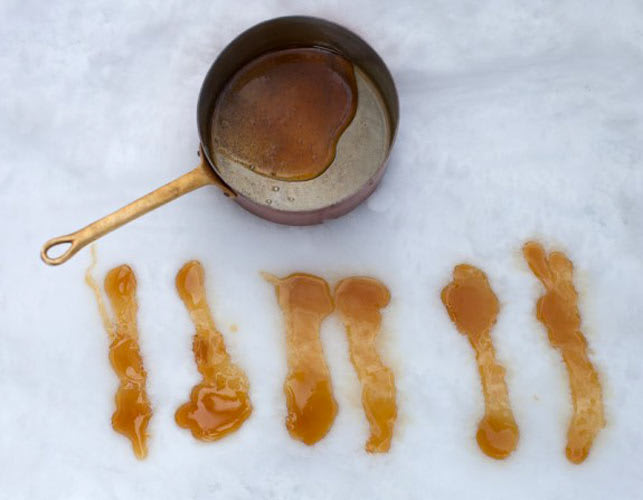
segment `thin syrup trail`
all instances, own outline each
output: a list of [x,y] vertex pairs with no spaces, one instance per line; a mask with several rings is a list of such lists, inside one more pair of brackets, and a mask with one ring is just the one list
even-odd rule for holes
[[292,437],[308,445],[312,445],[323,438],[331,428],[337,412],[337,405],[333,396],[330,374],[325,359],[319,335],[321,323],[334,309],[332,298],[328,284],[321,278],[310,274],[296,273],[281,279],[267,273],[262,273],[262,277],[275,286],[277,298],[285,320],[288,372],[284,387],[288,414],[286,420],[286,427]]
[[577,464],[583,462],[589,454],[594,439],[605,424],[601,385],[598,374],[587,355],[587,342],[580,328],[581,320],[577,305],[578,295],[573,283],[573,264],[562,252],[552,252],[547,256],[542,246],[536,242],[527,242],[523,248],[523,254],[531,270],[544,286],[546,293],[538,300],[536,312],[538,318],[547,328],[550,344],[561,352],[569,377],[574,411],[567,434],[566,457],[572,462]]
[[237,430],[253,411],[248,392],[248,380],[244,372],[232,362],[226,350],[224,339],[214,322],[207,300],[203,266],[197,261],[190,261],[183,266],[176,276],[176,284],[177,290],[188,311],[196,329],[193,341],[193,351],[198,370],[203,380],[191,390],[190,401],[178,408],[175,414],[175,420],[180,427],[189,429],[195,438],[204,441],[212,441],[217,440]]
[[114,326],[108,312],[104,302],[100,288],[93,276],[93,272],[97,262],[96,245],[92,244],[90,248],[91,262],[85,273],[85,282],[91,289],[95,297],[103,326],[109,337],[110,341],[114,341]]
[[510,455],[516,447],[519,439],[519,431],[512,412],[504,376],[506,370],[496,361],[494,348],[490,333],[495,323],[499,308],[498,300],[490,286],[486,276],[482,271],[470,265],[460,264],[454,268],[452,281],[443,289],[441,297],[451,319],[459,331],[467,336],[476,353],[476,359],[481,379],[485,402],[485,415],[479,424],[476,437],[479,446],[484,453],[493,458],[502,459]]
[[393,372],[383,364],[376,348],[376,339],[381,327],[381,315],[380,310],[388,305],[391,296],[387,287],[376,279],[365,277],[350,277],[341,281],[335,288],[335,300],[347,332],[351,360],[362,386],[362,404],[370,426],[370,435],[365,447],[366,451],[372,453],[389,452],[393,431],[397,415],[395,379]]

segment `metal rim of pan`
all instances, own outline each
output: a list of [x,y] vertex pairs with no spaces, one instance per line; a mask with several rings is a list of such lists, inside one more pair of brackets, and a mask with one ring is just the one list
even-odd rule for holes
[[[235,201],[252,213],[270,221],[292,225],[306,225],[341,216],[356,207],[374,191],[385,171],[389,154],[394,142],[399,118],[398,96],[392,76],[381,58],[366,42],[353,32],[339,25],[323,19],[303,16],[288,16],[265,21],[248,29],[235,38],[220,54],[209,69],[200,91],[197,109],[197,124],[205,160],[227,186],[237,194]],[[338,141],[336,158],[325,172],[318,177],[307,181],[280,181],[268,178],[230,160],[215,150],[211,136],[211,120],[217,97],[225,84],[245,64],[265,53],[290,47],[320,47],[339,53],[353,63],[358,81],[358,107],[356,115]]]

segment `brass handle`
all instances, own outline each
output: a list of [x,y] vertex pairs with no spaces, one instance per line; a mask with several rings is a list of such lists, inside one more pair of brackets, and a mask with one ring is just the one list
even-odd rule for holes
[[[206,163],[202,162],[198,167],[178,178],[116,211],[96,221],[73,233],[51,239],[44,244],[41,250],[41,259],[48,265],[58,265],[67,261],[81,249],[102,236],[140,216],[162,205],[196,189],[209,184],[214,184],[221,188],[226,196],[231,197],[237,196],[216,174]],[[71,245],[59,257],[51,257],[47,254],[53,247],[67,243]]]

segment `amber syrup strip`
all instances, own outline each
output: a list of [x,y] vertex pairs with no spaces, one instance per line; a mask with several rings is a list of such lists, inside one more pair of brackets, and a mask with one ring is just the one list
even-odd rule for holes
[[143,459],[147,456],[147,427],[152,414],[151,406],[146,391],[146,382],[147,376],[143,363],[138,342],[137,315],[138,306],[136,298],[136,278],[131,268],[126,265],[116,267],[107,274],[104,285],[106,293],[110,301],[115,320],[113,322],[109,317],[98,286],[91,273],[96,263],[95,250],[92,246],[92,263],[85,274],[85,281],[94,292],[103,324],[111,340],[109,358],[114,371],[119,379],[119,386],[115,395],[116,409],[112,416],[112,426],[115,431],[127,437],[131,442],[136,458]]
[[442,301],[458,331],[467,336],[476,353],[476,359],[481,379],[485,403],[485,414],[479,424],[476,439],[481,450],[490,457],[497,459],[503,459],[510,455],[516,447],[519,439],[519,430],[514,418],[505,381],[505,369],[496,361],[495,351],[490,333],[499,312],[499,304],[496,296],[490,286],[486,276],[480,269],[462,263],[454,268],[452,281],[441,292]]
[[332,298],[328,284],[321,278],[310,274],[296,273],[281,279],[267,273],[263,273],[264,278],[275,286],[278,301],[285,320],[288,372],[284,385],[284,390],[288,413],[286,420],[286,427],[292,437],[312,446],[327,434],[331,427],[337,412],[337,406],[333,394],[329,371],[325,361],[323,350],[319,335],[321,323],[334,309]]
[[212,441],[217,440],[237,430],[253,411],[248,392],[248,380],[243,370],[232,362],[226,350],[223,335],[216,327],[207,301],[203,266],[197,261],[190,261],[183,266],[176,276],[176,287],[179,295],[188,310],[196,329],[193,341],[193,350],[196,364],[203,380],[191,390],[190,401],[177,408],[174,418],[180,427],[189,429],[195,438],[204,441]]
[[389,451],[397,414],[395,379],[393,372],[383,364],[376,347],[376,339],[381,327],[381,309],[387,306],[390,300],[390,292],[384,284],[375,279],[367,277],[350,277],[341,281],[335,288],[335,302],[345,327],[349,343],[350,358],[362,386],[362,403],[370,428],[370,435],[365,446],[366,451],[372,453],[380,453]]
[[573,283],[573,263],[561,252],[552,252],[547,256],[541,244],[534,242],[527,242],[523,248],[523,254],[531,270],[544,286],[546,292],[537,302],[536,312],[538,320],[544,324],[547,330],[550,344],[561,352],[569,377],[573,407],[573,413],[567,435],[566,455],[569,461],[576,464],[583,462],[589,454],[593,442],[600,430],[605,425],[601,386],[598,374],[587,355],[587,342],[580,329],[581,321],[577,303],[578,295]]

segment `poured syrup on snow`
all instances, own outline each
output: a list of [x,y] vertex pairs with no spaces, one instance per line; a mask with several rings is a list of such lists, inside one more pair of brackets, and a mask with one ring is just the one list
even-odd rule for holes
[[506,458],[517,447],[519,432],[513,414],[504,377],[505,369],[495,360],[495,352],[490,333],[499,311],[499,303],[484,273],[473,266],[462,264],[455,267],[453,273],[453,281],[443,289],[441,297],[451,319],[459,331],[467,336],[476,353],[476,359],[481,379],[485,402],[485,414],[478,427],[476,438],[479,446],[484,453],[493,458],[500,459]]
[[386,286],[377,280],[366,277],[350,277],[343,280],[336,286],[335,293],[336,306],[341,316],[347,332],[351,360],[362,386],[362,402],[370,427],[370,435],[364,449],[369,452],[387,452],[390,448],[394,425],[397,415],[395,379],[393,372],[383,364],[377,351],[375,343],[381,324],[381,316],[380,309],[388,306],[390,294]]
[[567,434],[566,456],[572,463],[582,463],[588,455],[594,439],[600,430],[605,425],[601,386],[598,374],[587,355],[587,342],[579,327],[581,322],[577,304],[578,295],[573,283],[573,264],[562,252],[552,252],[547,256],[542,246],[535,242],[527,242],[523,248],[523,254],[533,273],[544,285],[546,292],[538,301],[536,310],[538,319],[546,326],[550,344],[561,352],[569,377],[574,411]]
[[198,370],[204,379],[191,390],[190,401],[178,408],[174,418],[179,426],[190,430],[195,438],[205,441],[217,440],[239,428],[252,412],[248,391],[248,381],[244,372],[232,362],[226,350],[223,337],[214,324],[207,300],[204,284],[204,271],[199,261],[190,261],[183,266],[176,276],[176,286],[179,294],[189,312],[196,329],[193,341],[193,351]]
[[111,341],[109,357],[112,366],[119,379],[119,385],[115,397],[116,409],[112,416],[112,426],[115,431],[125,436],[131,441],[133,450],[138,459],[147,457],[147,427],[152,414],[152,410],[146,391],[147,376],[143,363],[138,342],[136,286],[136,278],[131,268],[125,264],[113,269],[106,275],[104,287],[110,301],[115,320],[110,319],[102,300],[99,287],[91,276],[91,271],[95,263],[95,251],[92,246],[92,263],[85,276],[86,283],[92,288],[96,297],[102,321]]
[[264,273],[264,277],[275,286],[278,301],[285,319],[288,372],[284,387],[288,412],[286,426],[292,437],[308,445],[312,445],[324,437],[330,429],[337,413],[337,405],[333,396],[331,381],[319,335],[321,323],[334,309],[329,287],[325,280],[319,277],[302,273],[295,273],[283,279]]

